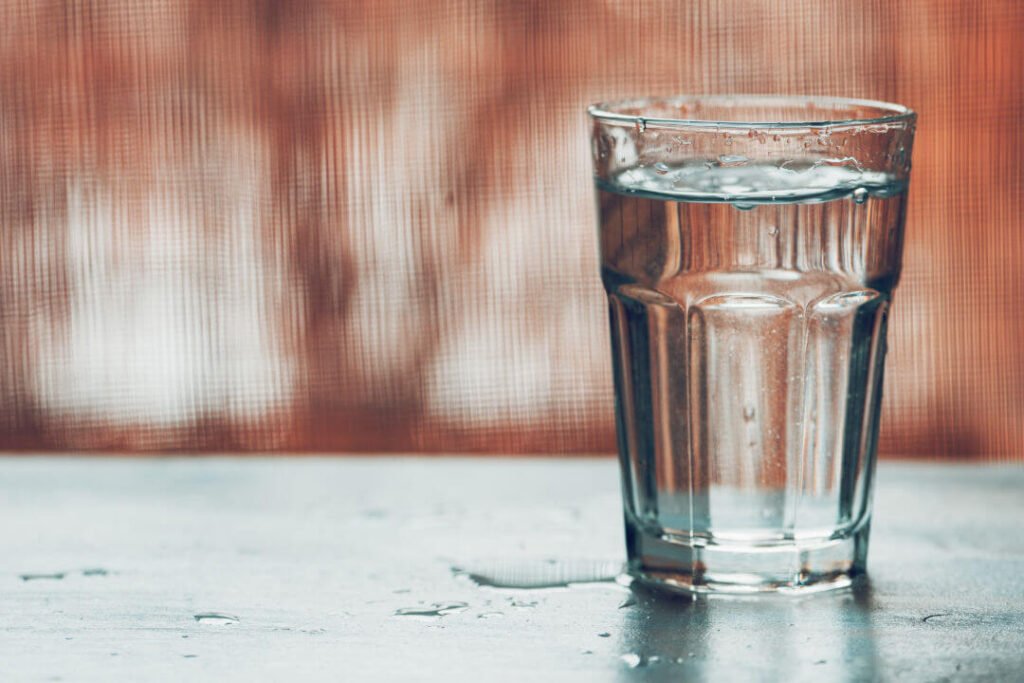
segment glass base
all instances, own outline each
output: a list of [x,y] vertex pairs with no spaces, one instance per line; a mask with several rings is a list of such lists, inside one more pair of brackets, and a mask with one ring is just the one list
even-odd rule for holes
[[820,540],[779,541],[768,544],[741,544],[731,541],[727,543],[701,538],[694,541],[665,534],[655,535],[635,527],[627,520],[628,573],[635,579],[648,586],[687,593],[757,594],[762,593],[803,594],[849,587],[856,577],[865,574],[869,524],[864,524],[845,537]]

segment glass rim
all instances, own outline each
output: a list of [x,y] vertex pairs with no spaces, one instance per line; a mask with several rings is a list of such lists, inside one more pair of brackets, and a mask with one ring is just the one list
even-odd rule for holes
[[[684,129],[726,128],[743,130],[764,129],[792,129],[853,127],[912,122],[916,119],[916,112],[903,105],[876,100],[826,96],[806,96],[747,94],[728,95],[683,95],[671,97],[650,97],[602,102],[589,105],[587,111],[591,118],[601,122],[636,125],[642,128],[649,126]],[[639,114],[625,114],[615,109],[650,107],[657,104],[679,105],[687,103],[705,102],[727,107],[762,104],[785,108],[804,109],[810,105],[821,109],[866,108],[877,110],[881,115],[863,118],[840,118],[821,120],[769,121],[752,121],[650,117]]]

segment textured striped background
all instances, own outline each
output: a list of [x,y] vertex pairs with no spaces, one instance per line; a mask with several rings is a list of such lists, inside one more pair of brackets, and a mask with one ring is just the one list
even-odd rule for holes
[[894,312],[882,441],[885,454],[1000,459],[1024,458],[1024,72],[1024,4],[1014,0],[886,1],[806,0],[483,2],[160,0],[77,2],[0,0],[0,422],[0,448],[75,450],[365,450],[561,452],[611,451],[614,446],[606,312],[598,279],[585,104],[624,95],[749,92],[847,95],[898,101],[920,112],[904,273]]

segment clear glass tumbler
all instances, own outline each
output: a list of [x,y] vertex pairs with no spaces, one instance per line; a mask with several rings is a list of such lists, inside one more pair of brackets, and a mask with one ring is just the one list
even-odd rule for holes
[[629,572],[642,581],[697,592],[809,591],[845,585],[865,570],[888,313],[899,274],[915,114],[905,107],[878,102],[830,98],[739,96],[627,101],[590,107],[603,282],[609,302]]

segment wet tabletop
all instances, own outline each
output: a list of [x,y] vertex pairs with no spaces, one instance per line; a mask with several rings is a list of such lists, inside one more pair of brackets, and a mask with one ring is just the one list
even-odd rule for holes
[[8,457],[0,460],[0,673],[3,680],[359,680],[530,681],[735,680],[1019,680],[1024,674],[1024,467],[883,463],[880,467],[868,583],[851,591],[800,598],[682,600],[631,592],[610,580],[623,560],[616,463],[612,459],[355,458],[121,459]]

